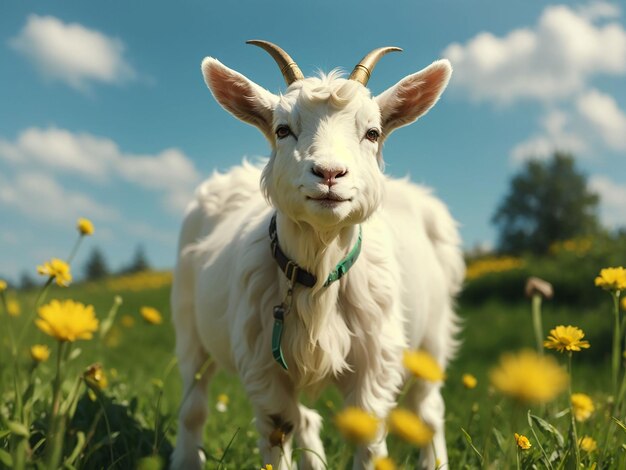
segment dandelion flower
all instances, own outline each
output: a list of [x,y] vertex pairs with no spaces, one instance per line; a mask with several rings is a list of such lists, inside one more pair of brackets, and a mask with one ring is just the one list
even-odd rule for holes
[[609,291],[624,290],[626,289],[626,269],[623,267],[611,267],[602,269],[599,274],[595,279],[595,285]]
[[273,468],[272,464],[266,464],[265,466],[260,469],[262,470],[273,470]]
[[526,450],[530,449],[532,445],[531,444],[529,440],[526,436],[518,434],[519,433],[514,433],[515,440],[518,447],[522,450]]
[[373,441],[377,435],[379,424],[379,420],[374,416],[361,409],[354,407],[348,407],[335,416],[335,424],[344,437],[349,441],[360,444],[364,444]]
[[422,350],[416,351],[404,350],[403,362],[404,366],[418,378],[433,382],[438,382],[444,380],[445,376],[440,366],[430,354]]
[[55,279],[57,285],[67,287],[72,280],[72,276],[70,270],[70,266],[64,261],[53,257],[51,260],[46,262],[42,265],[37,267],[37,272],[41,275],[48,276]]
[[580,438],[578,442],[579,448],[588,453],[594,452],[597,448],[597,443],[592,437],[588,436],[583,436],[585,437]]
[[77,222],[77,229],[79,232],[81,236],[88,236],[93,234],[94,232],[94,228],[93,224],[89,219],[83,218],[79,218]]
[[83,376],[87,383],[93,388],[97,388],[101,390],[105,389],[108,385],[108,381],[106,375],[102,366],[99,362],[91,365],[87,368],[83,374]]
[[221,412],[223,413],[227,411],[229,402],[229,396],[223,393],[218,395],[217,400],[216,407],[217,411]]
[[477,381],[476,377],[470,374],[463,374],[462,379],[463,386],[467,389],[473,389],[477,386]]
[[548,338],[544,343],[544,347],[551,349],[555,349],[560,352],[569,351],[579,351],[590,347],[589,342],[581,339],[584,337],[584,332],[579,328],[572,326],[566,326],[560,325],[550,331]]
[[9,299],[8,298],[6,308],[7,306],[7,312],[10,316],[15,317],[19,316],[21,313],[21,308],[20,304],[17,300],[13,299]]
[[123,327],[129,328],[133,327],[135,323],[135,318],[130,315],[126,314],[121,317],[121,323]]
[[427,425],[416,415],[408,410],[400,409],[393,409],[389,416],[389,425],[390,431],[394,433],[406,441],[419,447],[423,447],[429,444],[432,440],[434,433],[432,429]]
[[494,387],[501,392],[521,402],[527,402],[544,403],[552,400],[568,386],[568,375],[552,356],[542,356],[531,350],[523,350],[515,354],[508,353],[501,356],[499,363],[490,373],[490,380]]
[[574,415],[576,420],[580,422],[586,421],[591,415],[595,409],[592,399],[587,395],[583,393],[573,393],[571,396],[571,404],[573,409]]
[[7,282],[1,279],[0,280],[0,293],[6,290],[7,288]]
[[552,285],[548,282],[542,279],[535,277],[530,277],[527,281],[525,288],[525,293],[527,297],[532,297],[535,295],[539,295],[547,299],[551,299],[553,296],[553,289]]
[[39,317],[36,321],[37,328],[60,341],[68,341],[72,342],[78,339],[91,339],[94,333],[98,328],[98,322],[92,305],[86,306],[81,303],[70,300],[59,301],[54,300],[38,309]]
[[48,359],[50,355],[50,351],[47,345],[38,344],[31,346],[30,351],[31,358],[36,362],[44,362]]
[[158,310],[152,307],[145,306],[140,308],[140,313],[141,315],[148,323],[152,324],[157,325],[162,323],[162,317]]
[[379,457],[374,460],[374,470],[396,470],[397,467],[396,467],[395,463],[391,458],[387,457]]

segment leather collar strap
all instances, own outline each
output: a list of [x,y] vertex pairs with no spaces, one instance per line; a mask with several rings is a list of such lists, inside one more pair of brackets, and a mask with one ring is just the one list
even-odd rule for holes
[[[269,228],[269,234],[271,241],[272,254],[280,268],[287,278],[306,287],[312,287],[316,284],[317,280],[315,275],[303,269],[287,257],[280,247],[277,234],[276,225],[276,213],[272,217]],[[344,276],[357,260],[361,250],[362,234],[362,229],[359,225],[359,233],[357,241],[355,245],[347,256],[337,264],[335,268],[329,275],[324,285],[326,287]],[[296,270],[295,277],[293,271]]]

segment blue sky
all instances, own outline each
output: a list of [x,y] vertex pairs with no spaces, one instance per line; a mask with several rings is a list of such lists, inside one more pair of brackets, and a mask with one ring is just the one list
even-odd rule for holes
[[261,49],[244,44],[249,38],[273,41],[289,52],[307,76],[340,67],[348,71],[372,48],[390,45],[403,47],[404,53],[385,56],[368,84],[374,95],[440,57],[449,57],[455,70],[449,87],[435,108],[416,123],[395,133],[385,145],[386,172],[432,187],[448,205],[459,223],[466,248],[493,245],[497,236],[489,219],[508,188],[509,180],[526,158],[544,158],[556,148],[572,151],[602,200],[601,218],[610,227],[626,226],[626,19],[617,1],[574,2],[461,0],[395,1],[392,7],[368,0],[335,2],[253,1],[212,2],[196,0],[180,2],[8,2],[0,6],[0,222],[0,275],[13,279],[51,257],[66,257],[75,238],[75,219],[88,216],[96,226],[96,235],[85,242],[74,271],[80,275],[87,254],[95,245],[104,251],[113,270],[128,262],[140,243],[154,266],[166,268],[173,265],[177,234],[184,207],[197,184],[215,169],[224,171],[243,159],[268,155],[268,145],[257,130],[232,118],[215,103],[201,78],[200,63],[205,56],[213,56],[275,93],[285,86],[273,61]]

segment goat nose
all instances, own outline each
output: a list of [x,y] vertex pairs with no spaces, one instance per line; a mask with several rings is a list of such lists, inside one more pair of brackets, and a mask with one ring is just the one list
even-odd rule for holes
[[323,168],[319,166],[315,165],[311,170],[314,175],[321,179],[329,186],[331,186],[336,183],[336,179],[345,176],[348,172],[348,170],[344,168]]

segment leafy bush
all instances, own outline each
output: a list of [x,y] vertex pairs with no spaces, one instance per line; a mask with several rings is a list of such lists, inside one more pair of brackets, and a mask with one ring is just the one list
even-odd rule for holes
[[523,301],[525,281],[532,275],[546,280],[554,286],[554,303],[562,305],[587,307],[598,304],[602,299],[602,293],[588,281],[594,278],[602,267],[623,265],[626,258],[626,233],[619,233],[615,235],[599,235],[593,238],[575,239],[553,244],[548,255],[544,256],[525,255],[519,259],[519,263],[500,263],[509,269],[498,270],[498,261],[512,259],[508,257],[481,256],[467,259],[469,275],[475,271],[473,267],[491,263],[495,269],[489,270],[482,270],[479,276],[468,276],[461,297],[461,301],[476,305],[494,299],[514,303]]

